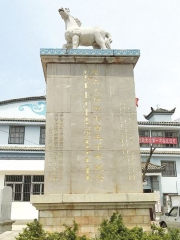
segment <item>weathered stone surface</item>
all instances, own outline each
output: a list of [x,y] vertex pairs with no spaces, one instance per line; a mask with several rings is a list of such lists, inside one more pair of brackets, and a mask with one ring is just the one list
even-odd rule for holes
[[[56,204],[62,204],[66,205],[67,204],[71,205],[79,203],[82,205],[83,204],[102,203],[102,202],[106,204],[116,203],[121,202],[119,203],[124,204],[129,203],[129,207],[127,206],[126,208],[130,208],[130,203],[133,204],[137,204],[136,209],[137,207],[136,214],[139,215],[146,215],[148,214],[146,210],[141,210],[141,205],[139,210],[139,205],[147,204],[151,204],[156,201],[157,197],[158,199],[158,194],[156,193],[115,193],[108,194],[110,193],[104,194],[100,193],[98,194],[62,194],[42,195],[38,196],[34,195],[31,196],[31,201],[34,205],[38,206],[42,204],[46,205],[49,207],[50,203],[55,205]],[[44,214],[48,214],[46,211]]]
[[[124,205],[116,207],[118,206],[115,202],[111,207],[115,209],[108,210],[109,206],[107,204],[106,206],[106,210],[102,210],[102,205],[105,203],[103,203],[98,207],[101,209],[97,210],[97,206],[92,204],[93,208],[89,210],[88,205],[86,208],[88,209],[80,210],[83,206],[79,206],[79,210],[72,210],[71,206],[69,206],[69,209],[66,209],[66,214],[67,215],[63,214],[54,215],[54,213],[60,212],[64,212],[64,210],[58,210],[54,211],[54,210],[50,211],[49,209],[49,214],[46,214],[48,217],[43,217],[46,216],[40,217],[40,221],[46,228],[44,229],[51,228],[53,232],[54,231],[60,229],[62,229],[64,223],[65,224],[72,225],[74,220],[75,222],[79,224],[80,228],[79,229],[79,234],[89,233],[88,234],[88,236],[94,236],[97,231],[99,226],[103,220],[104,219],[109,219],[112,215],[113,213],[117,212],[121,214],[123,218],[123,222],[127,227],[132,228],[136,226],[140,226],[145,230],[150,230],[150,216],[146,214],[148,213],[146,212],[150,210],[147,208],[138,209],[134,208],[137,207],[131,203],[130,206],[132,207],[129,209],[124,209]],[[138,210],[141,215],[137,215]],[[42,216],[43,215],[41,213],[40,216]],[[55,217],[50,217],[53,215]]]
[[[136,113],[134,84],[132,64],[93,64],[93,58],[91,64],[47,64],[47,103],[46,152],[45,175],[50,177],[45,177],[45,194],[62,193],[102,193],[142,192],[141,170]],[[89,136],[85,136],[87,129]],[[62,169],[58,175],[58,168]],[[99,160],[95,157],[99,155]],[[62,157],[57,156],[62,155]]]
[[5,186],[0,192],[0,219],[5,220],[10,220],[11,218],[11,214],[12,198],[12,188],[10,187]]
[[67,56],[42,56],[42,60],[45,76],[47,83],[47,110],[46,133],[45,174],[45,196],[31,196],[31,201],[36,208],[40,211],[39,217],[41,222],[46,230],[53,231],[57,231],[63,228],[63,224],[67,224],[72,225],[74,219],[80,226],[79,235],[86,234],[90,237],[94,236],[102,220],[110,218],[114,212],[120,213],[124,220],[125,225],[131,228],[135,226],[142,226],[145,230],[150,229],[150,223],[149,210],[158,197],[154,194],[146,194],[142,193],[142,182],[136,110],[135,101],[135,92],[133,72],[133,68],[138,58],[134,56],[96,56],[72,56],[67,53]]
[[9,219],[11,219],[11,215],[12,197],[12,189],[11,187],[7,187],[5,186],[0,192],[0,233],[7,232],[5,231],[10,231],[12,228],[12,224],[15,222]]

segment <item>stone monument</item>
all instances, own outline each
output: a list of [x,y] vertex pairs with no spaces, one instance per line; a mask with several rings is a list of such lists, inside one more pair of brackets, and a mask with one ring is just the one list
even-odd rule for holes
[[[31,196],[31,202],[39,211],[39,220],[47,231],[61,231],[64,224],[72,224],[74,219],[80,225],[79,234],[86,234],[93,237],[98,227],[104,218],[109,218],[113,212],[118,212],[122,215],[124,222],[127,227],[141,226],[146,230],[150,229],[150,221],[149,210],[154,204],[157,198],[155,194],[143,193],[139,143],[138,138],[138,131],[135,101],[135,91],[133,69],[140,55],[140,50],[82,49],[41,49],[41,57],[47,88],[46,142],[45,159],[45,194],[40,196]],[[70,48],[71,44],[65,47]]]
[[12,230],[12,224],[15,222],[11,220],[11,215],[12,197],[12,188],[7,186],[6,186],[1,190],[0,191],[0,234],[6,231],[8,231]]

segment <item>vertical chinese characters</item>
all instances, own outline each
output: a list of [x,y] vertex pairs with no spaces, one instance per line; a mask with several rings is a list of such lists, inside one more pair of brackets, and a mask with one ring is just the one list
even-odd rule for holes
[[63,179],[63,114],[61,113],[56,113],[54,114],[53,123],[53,127],[50,127],[48,133],[49,137],[48,135],[47,151],[48,150],[46,154],[47,162],[47,171],[48,181],[59,181]]
[[[101,151],[103,148],[102,141],[103,139],[101,135],[101,93],[100,88],[101,80],[98,76],[98,71],[94,69],[91,73],[86,71],[84,73],[84,91],[85,89],[84,95],[85,99],[84,100],[84,115],[85,121],[84,119],[85,128],[84,132],[85,152],[85,158],[84,158],[86,165],[85,171],[86,175],[86,180],[94,180],[103,181],[104,178],[103,173],[102,155]],[[91,98],[91,109],[92,113],[91,115],[90,110],[89,101]],[[90,120],[91,116],[93,118],[92,121],[94,123],[91,127]],[[91,142],[91,147],[93,144],[95,149],[90,148],[90,140]],[[91,165],[90,164],[90,158],[91,160]]]
[[129,106],[126,105],[126,103],[120,103],[120,121],[121,139],[121,145],[122,149],[123,161],[127,161],[127,169],[128,173],[127,176],[129,181],[133,181],[136,180],[134,166],[135,168],[134,160],[132,144],[132,136],[131,117],[130,110]]

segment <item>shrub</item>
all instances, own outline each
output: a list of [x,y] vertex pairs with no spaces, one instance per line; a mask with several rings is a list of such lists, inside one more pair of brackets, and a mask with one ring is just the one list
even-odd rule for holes
[[46,235],[44,230],[42,229],[42,225],[35,219],[32,223],[28,223],[26,228],[24,230],[23,228],[23,233],[20,233],[18,237],[16,237],[16,240],[43,240],[45,239],[45,235]]
[[111,220],[104,220],[100,226],[99,231],[99,237],[96,237],[96,240],[180,240],[180,230],[176,229],[168,229],[168,231],[160,227],[156,227],[154,224],[152,227],[152,231],[150,232],[143,232],[143,228],[135,227],[131,230],[125,227],[122,220],[122,217],[116,213],[114,213],[110,219]]
[[26,228],[23,231],[23,233],[20,233],[18,237],[16,237],[16,240],[87,240],[89,239],[85,236],[80,236],[82,237],[77,236],[78,229],[78,225],[74,222],[72,227],[66,226],[64,231],[59,233],[59,232],[52,233],[48,232],[46,232],[42,229],[42,225],[35,219],[32,223],[28,223]]
[[[94,240],[180,240],[180,230],[176,229],[168,229],[168,231],[154,225],[152,227],[152,232],[143,232],[143,228],[135,227],[133,229],[129,229],[124,226],[123,221],[121,215],[114,213],[109,220],[103,220],[99,228],[99,233]],[[88,240],[87,236],[81,236],[81,237],[77,235],[78,231],[78,226],[74,221],[73,226],[65,226],[65,230],[62,232],[58,232],[52,233],[46,232],[42,229],[42,225],[35,219],[32,223],[28,223],[26,228],[23,231],[23,233],[20,233],[16,240]]]
[[99,231],[99,237],[96,237],[96,240],[141,240],[143,235],[143,232],[142,228],[139,228],[137,227],[130,230],[124,226],[123,221],[121,215],[119,215],[116,213],[115,213],[111,216],[110,220],[103,220],[103,221],[100,226]]

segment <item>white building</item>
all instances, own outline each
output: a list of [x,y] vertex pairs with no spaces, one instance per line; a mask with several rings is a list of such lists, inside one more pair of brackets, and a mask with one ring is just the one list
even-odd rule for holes
[[46,107],[45,96],[40,97],[34,97],[10,100],[0,102],[0,189],[5,185],[12,186],[13,192],[12,219],[30,219],[37,218],[37,211],[30,203],[30,194],[43,194],[44,188],[44,167],[45,135],[45,119]]
[[168,201],[172,200],[169,197],[173,195],[180,195],[180,145],[179,141],[180,127],[180,122],[173,122],[171,118],[172,114],[175,112],[175,108],[169,111],[164,109],[155,109],[151,108],[151,112],[145,117],[148,121],[144,121],[138,122],[139,130],[140,142],[141,156],[142,162],[146,161],[150,147],[150,144],[153,144],[153,147],[157,147],[151,159],[151,163],[160,166],[165,165],[165,169],[162,173],[148,173],[147,181],[148,185],[144,186],[144,191],[147,192],[160,191],[160,197],[162,206],[164,210],[168,210],[167,209],[171,203]]
[[[43,194],[44,188],[44,164],[45,142],[45,125],[46,103],[45,96],[39,97],[31,97],[18,99],[14,99],[0,102],[0,189],[5,185],[12,187],[13,191],[12,219],[30,219],[37,218],[37,210],[29,203],[30,194]],[[167,195],[180,195],[180,159],[179,138],[180,122],[171,122],[171,116],[175,110],[169,111],[161,109],[155,110],[151,108],[151,113],[145,117],[149,121],[138,122],[139,127],[141,154],[142,162],[146,160],[149,152],[151,141],[157,148],[151,160],[151,164],[149,165],[144,190],[146,192],[160,191],[160,199],[162,205],[167,206]],[[163,168],[165,163],[166,169],[162,172]],[[144,163],[142,163],[142,168],[144,167]]]

